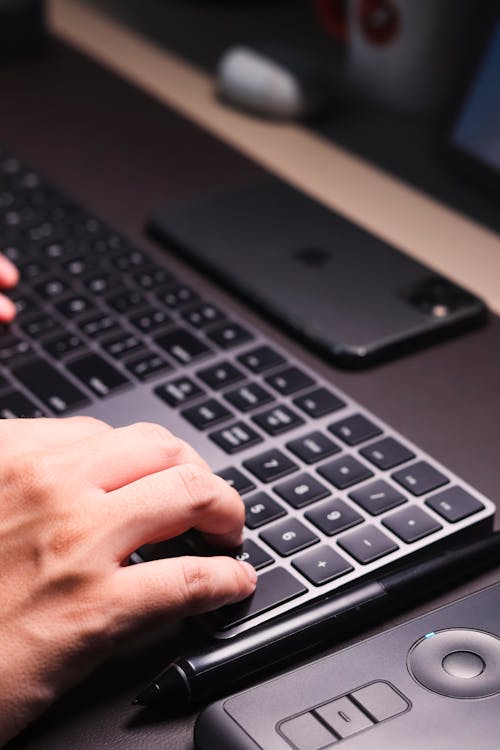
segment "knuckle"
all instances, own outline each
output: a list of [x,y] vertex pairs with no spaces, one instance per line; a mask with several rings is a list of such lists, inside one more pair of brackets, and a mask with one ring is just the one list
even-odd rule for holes
[[215,486],[215,476],[208,471],[195,464],[184,464],[176,468],[179,476],[186,490],[187,496],[193,512],[198,513],[205,511],[212,505],[216,497]]
[[97,431],[98,430],[105,430],[109,431],[113,429],[109,424],[95,417],[87,415],[77,415],[77,416],[66,418],[75,424],[79,424],[83,427],[93,428]]
[[163,444],[170,444],[175,438],[168,430],[159,424],[151,422],[147,422],[138,422],[133,425],[134,430],[145,440]]
[[184,594],[187,601],[200,603],[212,598],[214,594],[214,588],[212,578],[208,569],[203,564],[202,558],[190,557],[184,557],[182,561],[181,569]]

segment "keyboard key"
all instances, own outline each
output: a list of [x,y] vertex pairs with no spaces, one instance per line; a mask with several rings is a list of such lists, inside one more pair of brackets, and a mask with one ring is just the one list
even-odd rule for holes
[[154,332],[163,327],[172,323],[171,317],[163,310],[150,307],[145,311],[131,317],[130,321],[134,327],[143,333],[148,334]]
[[35,290],[42,299],[49,301],[60,297],[66,292],[70,290],[69,284],[64,279],[53,277],[40,283],[35,286]]
[[190,324],[196,328],[202,328],[225,319],[225,314],[213,304],[205,302],[202,302],[197,305],[182,313],[182,317]]
[[311,464],[323,459],[340,451],[339,447],[325,435],[318,431],[314,431],[300,438],[292,440],[286,444],[287,448],[306,463]]
[[315,478],[305,473],[302,473],[277,485],[273,488],[276,493],[285,500],[294,508],[301,508],[328,496],[331,492]]
[[12,335],[2,335],[0,338],[0,363],[10,367],[15,361],[34,354],[33,346],[27,341]]
[[148,291],[157,289],[171,283],[175,282],[174,275],[162,267],[156,266],[155,267],[143,269],[133,275],[134,282],[144,290]]
[[216,473],[222,478],[241,495],[255,489],[255,484],[245,474],[235,467],[230,467]]
[[396,472],[390,476],[414,495],[420,496],[449,482],[448,478],[424,461],[420,461],[414,464]]
[[167,333],[159,336],[155,338],[156,343],[181,364],[186,365],[210,352],[208,347],[191,333],[184,329],[179,328]]
[[258,492],[244,499],[246,514],[246,526],[250,529],[255,529],[276,519],[286,515],[285,509],[277,502],[264,492]]
[[128,315],[133,310],[148,305],[147,299],[142,293],[137,290],[123,290],[123,291],[110,295],[106,299],[108,305],[121,314]]
[[207,336],[218,346],[223,349],[229,349],[239,345],[253,338],[252,334],[239,324],[231,322],[225,322],[207,332]]
[[327,428],[349,445],[356,445],[382,433],[380,429],[363,415],[357,414],[348,417],[333,424]]
[[57,414],[63,414],[75,407],[89,402],[83,393],[50,364],[40,358],[25,365],[19,367],[13,371],[15,377],[43,403]]
[[288,556],[314,544],[318,542],[319,538],[312,532],[295,518],[289,518],[275,524],[270,528],[260,533],[259,536],[281,556]]
[[418,506],[410,506],[385,517],[382,522],[385,526],[406,543],[411,543],[429,535],[443,528],[438,522]]
[[114,359],[120,359],[136,351],[142,347],[142,341],[133,334],[126,331],[107,339],[100,344],[106,352]]
[[227,393],[223,395],[230,403],[241,411],[246,412],[260,407],[273,400],[273,396],[257,383],[249,383]]
[[345,406],[344,402],[325,388],[321,387],[294,399],[294,404],[300,408],[304,412],[311,417],[318,418],[335,411]]
[[318,472],[338,489],[344,489],[351,486],[374,475],[368,468],[352,456],[346,455],[321,465],[318,469]]
[[86,317],[78,322],[78,326],[85,335],[93,339],[110,332],[119,328],[118,322],[107,313],[99,313]]
[[242,623],[256,616],[285,603],[299,596],[307,591],[306,587],[302,584],[288,571],[280,567],[275,567],[259,576],[258,584],[254,594],[241,602],[222,608],[217,614],[221,621],[221,628],[226,629]]
[[262,442],[262,438],[250,427],[243,422],[236,423],[209,434],[209,437],[227,453],[232,454],[238,452],[258,443]]
[[144,353],[126,362],[126,367],[129,372],[141,381],[144,381],[157,374],[172,369],[164,360],[161,356],[153,352],[144,352]]
[[354,526],[362,522],[363,517],[342,500],[333,498],[320,503],[306,513],[305,517],[325,534],[331,536]]
[[131,249],[113,256],[111,257],[110,262],[118,271],[125,272],[133,271],[147,263],[147,257],[139,249],[131,248]]
[[210,399],[195,406],[187,408],[181,412],[182,416],[186,419],[198,429],[203,430],[225,419],[232,417],[232,413],[221,404],[214,399]]
[[484,507],[482,503],[463,489],[457,486],[453,486],[427,499],[425,503],[442,517],[451,523],[459,521],[484,509]]
[[63,316],[70,319],[75,318],[85,313],[91,312],[95,307],[94,302],[89,298],[82,295],[75,295],[56,304],[56,307]]
[[172,309],[179,309],[199,300],[199,295],[190,287],[184,284],[177,284],[157,293],[157,297],[160,302]]
[[0,418],[4,419],[19,418],[32,418],[45,416],[44,412],[22,393],[14,390],[10,390],[0,396]]
[[296,392],[314,384],[313,379],[296,367],[289,367],[264,378],[266,382],[275,390],[284,395],[288,395]]
[[89,292],[95,295],[101,295],[112,291],[116,284],[115,277],[109,273],[93,273],[90,277],[83,279],[83,283]]
[[22,321],[20,326],[27,335],[33,338],[38,339],[42,336],[54,330],[59,325],[53,317],[45,313],[38,313],[33,316],[27,317]]
[[205,391],[198,386],[190,379],[186,377],[182,377],[164,384],[155,388],[155,394],[171,406],[175,407],[195,398],[200,396],[205,395]]
[[312,583],[317,586],[322,585],[352,571],[353,567],[338,553],[326,545],[317,546],[293,560],[292,565]]
[[238,359],[246,368],[257,374],[277,366],[285,363],[285,359],[279,354],[268,346],[260,346],[239,356]]
[[83,340],[76,334],[67,331],[49,338],[43,341],[43,346],[47,352],[57,359],[60,359],[73,352],[85,346]]
[[239,549],[229,555],[240,561],[245,561],[249,563],[258,571],[274,562],[273,558],[252,540],[246,539]]
[[252,417],[255,422],[270,435],[277,435],[295,428],[303,423],[303,419],[287,406],[282,405],[273,407]]
[[398,545],[377,527],[370,524],[365,524],[362,527],[343,536],[339,539],[338,544],[361,564],[367,564],[384,556],[398,549]]
[[381,513],[406,502],[406,498],[394,487],[382,480],[376,480],[360,488],[349,493],[350,498],[372,515],[377,515]]
[[73,361],[67,365],[68,370],[99,397],[104,397],[130,383],[129,379],[102,358],[96,354],[92,354]]
[[385,470],[390,469],[415,457],[413,453],[393,438],[389,437],[380,440],[360,450],[362,455],[379,468]]
[[199,371],[196,373],[198,377],[210,387],[215,390],[218,390],[234,383],[243,378],[243,373],[231,363],[226,361],[224,361],[217,364]]
[[245,467],[260,480],[266,483],[276,480],[292,472],[298,468],[296,464],[285,455],[276,449],[272,449],[263,453],[244,462]]

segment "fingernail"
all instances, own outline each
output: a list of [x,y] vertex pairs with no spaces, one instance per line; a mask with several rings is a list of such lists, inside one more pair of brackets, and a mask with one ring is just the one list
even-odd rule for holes
[[15,317],[16,309],[14,304],[11,300],[4,296],[0,294],[0,322],[9,322]]
[[14,286],[19,280],[19,272],[15,265],[6,257],[0,254],[0,279],[2,283],[6,286]]
[[239,561],[244,568],[248,578],[251,583],[255,586],[257,582],[257,574],[253,566],[249,563],[245,561]]

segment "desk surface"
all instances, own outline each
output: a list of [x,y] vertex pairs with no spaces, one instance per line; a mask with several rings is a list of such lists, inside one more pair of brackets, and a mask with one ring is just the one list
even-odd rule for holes
[[[159,205],[217,187],[228,186],[260,173],[262,169],[202,130],[63,45],[55,42],[44,59],[0,69],[2,104],[0,139],[137,242],[147,245],[142,232],[144,217]],[[495,500],[498,486],[500,347],[500,320],[494,317],[485,328],[365,373],[336,372],[290,343],[292,350],[318,367],[324,374]],[[191,734],[195,713],[169,720],[145,716],[130,706],[130,699],[187,640],[183,639],[136,645],[119,655],[76,690],[59,702],[51,711],[11,745],[28,750],[86,750],[91,747],[178,750],[192,748]],[[420,612],[500,578],[500,568],[437,599],[410,614]],[[215,299],[224,295],[214,290]],[[277,341],[286,339],[275,333]]]

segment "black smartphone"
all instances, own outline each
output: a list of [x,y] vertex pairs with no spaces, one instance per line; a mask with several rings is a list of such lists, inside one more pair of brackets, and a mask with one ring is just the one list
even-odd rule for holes
[[488,309],[479,298],[346,219],[274,177],[265,177],[227,191],[169,207],[152,218],[147,228],[152,235],[212,276],[294,335],[338,365],[348,367],[367,366],[483,322]]

